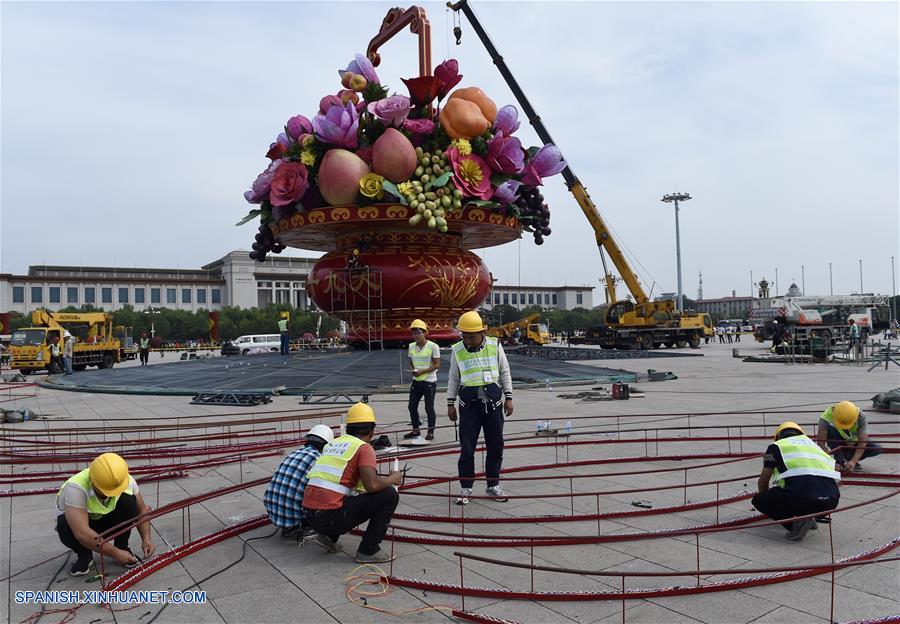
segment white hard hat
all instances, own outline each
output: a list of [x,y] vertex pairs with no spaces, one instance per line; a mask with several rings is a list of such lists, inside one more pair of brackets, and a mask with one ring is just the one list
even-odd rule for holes
[[71,336],[70,332],[67,329],[64,333],[64,337],[66,338],[70,338]]
[[311,428],[306,435],[309,436],[316,436],[322,439],[327,443],[331,443],[334,438],[333,433],[331,428],[323,424],[319,424]]

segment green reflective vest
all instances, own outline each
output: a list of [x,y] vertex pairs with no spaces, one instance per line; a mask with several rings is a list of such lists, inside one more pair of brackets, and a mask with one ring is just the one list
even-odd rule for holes
[[482,386],[492,383],[500,384],[498,339],[494,337],[485,337],[485,343],[482,349],[474,353],[468,351],[462,341],[453,345],[452,351],[458,365],[461,385],[473,387]]
[[775,444],[779,447],[787,471],[781,474],[776,467],[773,473],[773,481],[776,487],[784,487],[784,479],[804,475],[825,477],[840,481],[841,477],[840,473],[835,470],[835,460],[820,448],[817,444],[807,437],[802,435],[798,435],[776,441]]
[[325,446],[321,454],[308,473],[308,486],[314,486],[333,491],[345,496],[366,491],[360,478],[353,489],[340,484],[341,478],[347,465],[362,445],[367,443],[352,435],[342,435]]
[[[91,519],[97,519],[111,512],[115,509],[117,503],[120,496],[110,497],[107,499],[105,504],[101,502],[93,488],[89,475],[89,469],[86,469],[74,475],[68,479],[58,491],[57,496],[58,498],[64,487],[70,483],[74,484],[87,492],[87,498],[86,511]],[[129,487],[123,492],[132,496],[133,492],[129,482]]]
[[830,406],[822,413],[821,418],[833,426],[838,432],[844,440],[851,441],[857,440],[858,420],[853,424],[849,430],[840,429],[834,422],[833,411],[833,406]]
[[282,332],[287,332],[288,330],[288,321],[285,319],[280,319],[278,322],[279,331]]
[[[439,348],[433,341],[426,341],[426,345],[419,351],[415,342],[410,343],[408,349],[408,355],[412,362],[416,371],[431,367],[435,351],[439,352]],[[423,381],[432,373],[425,373],[414,377],[416,381]]]
[[140,340],[140,349],[145,350],[149,349],[149,339],[143,338],[141,339]]

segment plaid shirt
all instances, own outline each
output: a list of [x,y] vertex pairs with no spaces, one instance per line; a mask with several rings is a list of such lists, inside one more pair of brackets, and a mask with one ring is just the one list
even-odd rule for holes
[[294,451],[284,459],[274,474],[264,495],[263,501],[269,517],[274,525],[285,528],[300,525],[303,519],[302,499],[308,480],[308,473],[320,454],[314,446],[306,446]]

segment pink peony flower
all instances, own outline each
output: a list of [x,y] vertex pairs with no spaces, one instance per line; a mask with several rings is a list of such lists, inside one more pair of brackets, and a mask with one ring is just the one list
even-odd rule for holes
[[354,150],[358,144],[358,138],[357,133],[359,125],[359,119],[357,109],[349,102],[346,106],[338,105],[330,107],[325,114],[316,115],[312,121],[313,128],[318,139],[329,144]]
[[411,107],[411,101],[405,96],[399,95],[395,95],[368,104],[368,112],[378,118],[384,125],[397,128],[402,126],[409,114]]
[[286,206],[294,203],[301,199],[309,186],[307,167],[301,163],[291,162],[286,162],[276,170],[271,182],[270,203],[274,206]]
[[279,159],[272,162],[265,171],[261,173],[253,183],[251,189],[244,193],[245,200],[249,203],[254,204],[258,204],[268,197],[273,177],[276,171],[285,161]]
[[407,118],[403,124],[403,128],[411,134],[411,141],[415,147],[423,144],[427,138],[433,134],[435,129],[435,123],[429,119],[411,119]]
[[445,153],[450,161],[453,171],[453,180],[456,187],[460,189],[465,196],[486,200],[492,196],[493,192],[490,181],[490,169],[481,157],[473,153],[467,156],[461,156],[457,148],[450,148]]

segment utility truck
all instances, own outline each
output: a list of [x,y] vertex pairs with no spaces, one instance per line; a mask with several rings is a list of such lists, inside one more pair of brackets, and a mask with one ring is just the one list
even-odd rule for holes
[[850,319],[860,327],[860,336],[864,341],[871,335],[889,327],[890,316],[887,297],[876,295],[840,295],[830,296],[762,297],[763,291],[762,287],[758,306],[751,311],[751,319],[754,324],[754,337],[760,342],[771,340],[776,331],[787,331],[799,339],[805,339],[813,332],[828,345],[833,341],[847,336]]
[[57,336],[59,340],[59,348],[62,353],[65,334],[69,333],[77,338],[73,351],[73,369],[81,372],[89,366],[95,366],[102,369],[111,368],[123,359],[123,344],[114,334],[111,315],[106,313],[73,313],[51,312],[41,309],[32,312],[32,326],[21,328],[13,332],[10,343],[11,367],[26,375],[41,370],[49,370],[51,361],[51,345]]
[[[545,324],[536,322],[540,319],[540,314],[534,313],[518,320],[494,327],[488,327],[487,335],[500,338],[502,344],[526,344],[530,346],[548,344],[550,340],[549,331]],[[515,338],[515,333],[518,328],[520,337]]]

